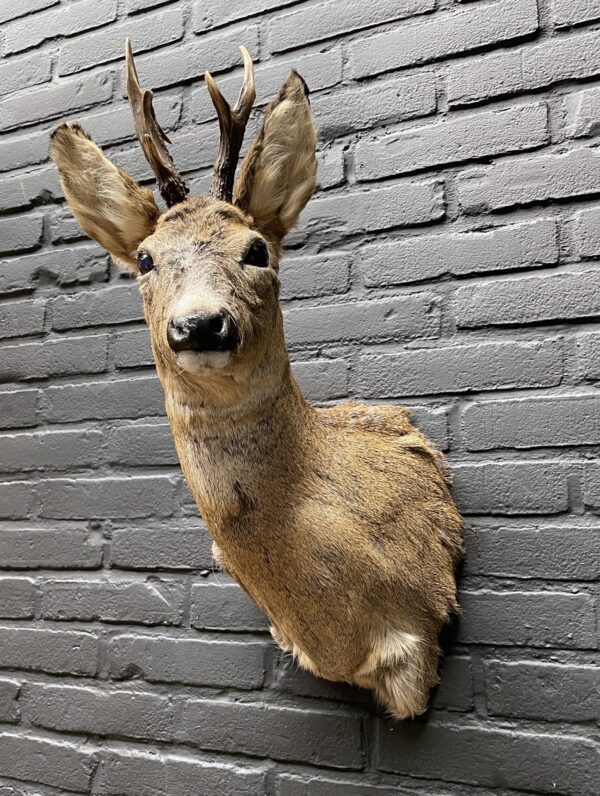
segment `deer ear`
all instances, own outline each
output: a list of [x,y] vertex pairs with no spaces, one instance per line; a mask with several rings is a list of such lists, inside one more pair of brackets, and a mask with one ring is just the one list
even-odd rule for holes
[[277,98],[267,109],[261,131],[253,142],[243,162],[235,191],[237,205],[253,217],[255,225],[267,236],[279,242],[296,223],[301,212],[313,192],[316,178],[316,134],[314,122],[308,99],[308,89],[303,79],[294,70],[286,79]]
[[160,212],[149,189],[142,188],[132,177],[111,163],[78,124],[71,122],[59,126],[51,135],[51,151],[58,168],[66,199],[76,219],[84,231],[102,245],[112,256],[126,267],[137,272],[136,261],[133,253],[140,243],[153,232]]

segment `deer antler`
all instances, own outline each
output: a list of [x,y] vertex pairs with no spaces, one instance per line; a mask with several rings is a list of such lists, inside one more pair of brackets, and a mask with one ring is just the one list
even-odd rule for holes
[[185,200],[189,190],[175,166],[165,144],[171,142],[160,126],[156,119],[152,102],[153,92],[149,90],[143,90],[140,85],[133,57],[130,39],[126,38],[126,47],[127,94],[132,108],[136,132],[146,158],[156,176],[159,190],[168,207],[172,206]]
[[205,81],[218,116],[220,129],[220,145],[217,159],[214,168],[211,192],[214,197],[228,202],[232,201],[234,177],[247,122],[255,99],[254,69],[251,57],[243,45],[240,49],[244,63],[244,80],[237,103],[232,109],[215,82],[209,71],[205,72]]

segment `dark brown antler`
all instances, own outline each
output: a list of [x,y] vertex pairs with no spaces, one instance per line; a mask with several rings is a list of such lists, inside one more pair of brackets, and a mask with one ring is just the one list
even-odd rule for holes
[[218,115],[220,130],[220,144],[218,156],[214,168],[211,192],[214,197],[228,202],[232,201],[234,177],[247,122],[255,99],[254,69],[251,57],[243,45],[240,49],[244,63],[244,80],[237,103],[233,109],[226,100],[209,72],[205,72],[205,80],[213,103]]
[[156,119],[152,103],[153,91],[141,89],[134,61],[129,37],[126,41],[126,65],[128,98],[132,108],[136,132],[146,158],[156,176],[159,190],[168,207],[172,206],[185,200],[189,190],[175,166],[165,144],[171,142],[160,126]]

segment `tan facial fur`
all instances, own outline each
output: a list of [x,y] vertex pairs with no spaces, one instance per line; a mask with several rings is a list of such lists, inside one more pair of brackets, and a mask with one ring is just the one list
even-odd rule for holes
[[[278,301],[279,287],[276,248],[267,242],[270,264],[266,269],[243,264],[243,256],[251,242],[264,239],[252,226],[251,219],[238,209],[207,197],[198,197],[176,206],[161,217],[153,234],[140,243],[139,248],[150,253],[157,267],[148,274],[138,277],[154,353],[164,378],[173,380],[173,388],[205,393],[204,402],[221,404],[237,400],[248,379],[269,368],[283,342]],[[227,310],[235,320],[241,341],[234,352],[176,353],[170,350],[166,336],[168,320],[201,312]]]
[[[129,51],[128,69],[138,129],[151,131],[144,146],[170,209],[160,214],[150,192],[114,166],[76,124],[63,125],[54,133],[52,146],[67,200],[83,228],[130,270],[137,271],[137,251],[150,255],[155,268],[138,278],[158,373],[165,391],[166,407],[182,468],[201,513],[215,541],[215,557],[271,619],[273,639],[313,674],[373,689],[384,708],[398,719],[424,712],[430,689],[438,680],[438,633],[457,606],[454,570],[462,554],[462,524],[449,492],[443,458],[412,424],[406,407],[347,404],[316,410],[305,401],[290,371],[278,298],[281,243],[313,192],[316,172],[315,131],[304,82],[293,72],[267,111],[261,132],[251,145],[231,195],[239,140],[255,92],[249,55],[244,51],[246,74],[241,100],[231,110],[208,75],[207,82],[219,115],[223,135],[212,195],[187,199],[185,185],[164,148],[164,142],[143,97]],[[235,327],[235,344],[226,350],[175,350],[168,323],[182,317],[212,316],[225,311]],[[270,258],[266,267],[247,264],[245,257],[251,241],[264,240]]]

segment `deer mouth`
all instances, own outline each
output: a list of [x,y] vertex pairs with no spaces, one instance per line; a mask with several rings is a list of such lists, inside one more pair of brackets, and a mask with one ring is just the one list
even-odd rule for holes
[[176,352],[175,357],[177,363],[182,369],[192,374],[196,375],[204,373],[208,370],[219,370],[225,368],[230,362],[232,355],[232,351],[206,351],[200,352],[189,350]]

